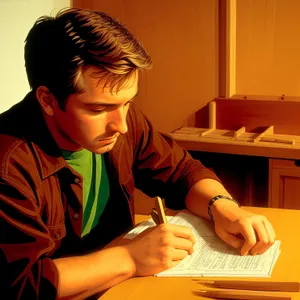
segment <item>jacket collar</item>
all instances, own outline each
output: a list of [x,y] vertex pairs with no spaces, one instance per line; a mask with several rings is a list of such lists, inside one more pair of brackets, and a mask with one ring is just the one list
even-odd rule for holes
[[[17,136],[25,141],[32,149],[38,161],[40,175],[43,180],[65,167],[69,168],[57,144],[48,128],[43,116],[39,103],[33,91],[30,91],[22,101],[15,105],[8,111],[5,113],[9,120],[17,120],[17,122],[9,121],[9,134]],[[107,154],[106,159],[107,163],[116,171],[121,174],[119,160],[122,146],[124,143],[124,137],[120,136],[117,141],[112,150]]]
[[8,124],[6,134],[12,135],[25,141],[33,151],[39,163],[39,170],[41,178],[44,179],[58,171],[67,165],[63,157],[59,148],[49,130],[44,119],[39,103],[33,91],[32,91],[27,94],[23,100],[12,107],[11,109],[4,113]]

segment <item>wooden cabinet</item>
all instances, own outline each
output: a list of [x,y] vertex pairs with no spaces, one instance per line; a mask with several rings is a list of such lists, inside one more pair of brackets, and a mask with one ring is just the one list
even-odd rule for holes
[[[215,107],[213,117],[215,126],[211,126],[203,128],[198,125],[194,127],[182,127],[174,131],[172,135],[180,145],[190,151],[216,153],[223,154],[227,156],[219,160],[214,159],[210,160],[214,163],[213,169],[218,170],[224,185],[233,196],[246,206],[266,206],[275,208],[300,209],[300,126],[298,112],[300,108],[300,102],[293,100],[288,101],[217,98],[213,101]],[[208,104],[206,114],[211,118],[210,109],[211,105]],[[288,115],[289,121],[285,121]],[[195,120],[199,119],[196,114]],[[198,158],[202,162],[202,157]]]
[[298,167],[297,161],[293,160],[275,159],[269,159],[269,201],[268,206],[275,208],[296,209],[300,209],[300,164]]

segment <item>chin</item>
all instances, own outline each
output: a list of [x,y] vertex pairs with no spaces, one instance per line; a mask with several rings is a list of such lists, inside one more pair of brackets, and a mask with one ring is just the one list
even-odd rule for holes
[[102,147],[96,148],[94,148],[93,150],[89,150],[96,154],[103,154],[110,151],[114,146],[114,144],[110,144],[112,145],[107,145]]

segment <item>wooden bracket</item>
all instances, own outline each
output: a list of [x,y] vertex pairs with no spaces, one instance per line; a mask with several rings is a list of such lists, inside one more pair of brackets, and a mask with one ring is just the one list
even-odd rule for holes
[[273,126],[269,126],[266,130],[259,134],[253,141],[255,143],[259,142],[265,135],[269,134],[273,134],[274,132],[274,128]]
[[204,136],[207,135],[212,132],[216,129],[216,103],[215,101],[211,101],[209,104],[209,129],[200,133],[200,136]]
[[238,139],[239,137],[240,136],[245,133],[246,129],[246,127],[242,126],[244,127],[242,127],[236,131],[234,133],[234,139]]

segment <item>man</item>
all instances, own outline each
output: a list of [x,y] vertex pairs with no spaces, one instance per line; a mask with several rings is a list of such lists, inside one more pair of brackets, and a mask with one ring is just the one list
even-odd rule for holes
[[[0,158],[1,282],[1,295],[6,294],[8,299],[84,299],[133,276],[151,275],[171,267],[193,252],[194,236],[189,228],[168,224],[164,224],[148,230],[131,242],[103,249],[113,239],[132,228],[134,212],[132,194],[135,186],[151,196],[160,196],[164,198],[167,206],[175,209],[188,208],[191,212],[214,220],[216,232],[227,244],[240,249],[241,255],[263,253],[273,244],[275,236],[272,226],[264,216],[254,215],[240,208],[213,173],[207,169],[176,144],[169,136],[158,133],[132,102],[138,93],[139,71],[151,68],[151,59],[144,49],[126,28],[105,13],[76,9],[66,9],[54,17],[42,17],[35,24],[27,36],[25,51],[26,70],[32,91],[20,102],[0,116]],[[245,239],[237,238],[240,233]]]

